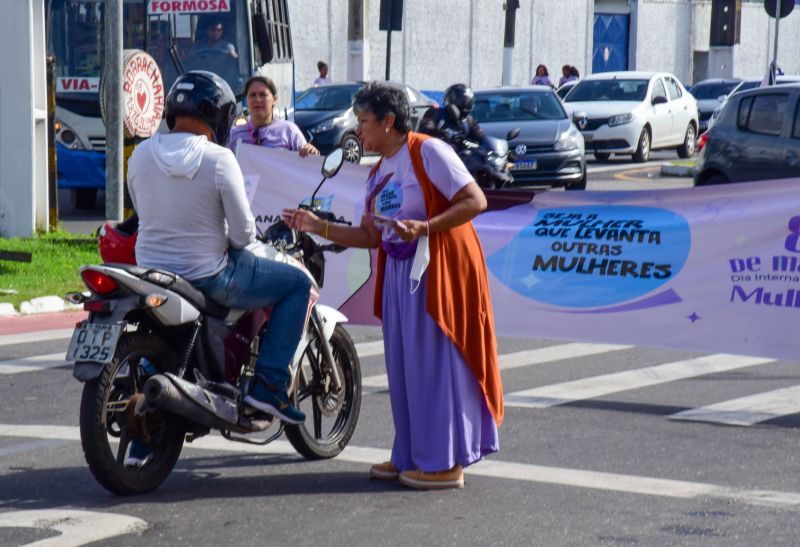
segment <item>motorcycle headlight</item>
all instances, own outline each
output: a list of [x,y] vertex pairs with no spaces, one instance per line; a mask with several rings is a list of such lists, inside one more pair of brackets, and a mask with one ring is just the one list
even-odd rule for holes
[[633,113],[628,113],[624,114],[617,115],[610,117],[607,124],[611,127],[617,126],[629,123],[634,120],[635,117]]
[[554,144],[554,150],[561,151],[566,151],[578,149],[580,146],[580,133],[572,127],[566,131],[562,132],[557,140]]

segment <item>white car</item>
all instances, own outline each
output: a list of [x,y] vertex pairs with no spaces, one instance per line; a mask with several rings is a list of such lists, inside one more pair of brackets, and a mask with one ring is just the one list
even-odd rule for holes
[[593,74],[580,81],[565,98],[565,106],[584,136],[586,150],[592,150],[598,160],[607,160],[611,154],[631,154],[635,162],[646,162],[652,149],[675,148],[681,158],[691,157],[695,153],[698,125],[698,112],[696,100],[686,90],[676,77],[667,73],[655,73],[624,71]]

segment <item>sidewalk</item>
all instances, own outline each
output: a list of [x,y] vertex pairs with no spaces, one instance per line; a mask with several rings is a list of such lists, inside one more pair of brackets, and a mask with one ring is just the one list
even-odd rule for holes
[[0,336],[17,334],[36,331],[60,330],[74,327],[77,322],[87,318],[87,312],[83,311],[70,311],[68,312],[40,314],[0,318]]

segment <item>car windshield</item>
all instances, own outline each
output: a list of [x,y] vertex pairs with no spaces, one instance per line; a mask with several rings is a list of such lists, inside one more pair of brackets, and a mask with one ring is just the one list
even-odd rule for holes
[[478,122],[526,121],[537,120],[550,120],[565,119],[567,116],[557,96],[551,92],[500,92],[496,93],[476,93],[472,114]]
[[702,84],[694,86],[691,91],[691,94],[698,100],[718,99],[720,96],[727,95],[738,85],[738,82],[732,82],[728,83],[724,83]]
[[564,100],[568,102],[618,101],[642,102],[647,95],[649,80],[643,79],[603,79],[601,80],[583,80],[577,84]]
[[298,111],[308,110],[327,111],[334,111],[345,110],[351,107],[354,98],[356,94],[361,88],[361,86],[325,86],[309,88],[298,96],[295,102],[295,109]]

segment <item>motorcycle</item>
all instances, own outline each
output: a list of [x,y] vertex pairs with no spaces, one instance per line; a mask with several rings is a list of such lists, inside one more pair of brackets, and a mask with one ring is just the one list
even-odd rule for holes
[[[335,309],[317,303],[324,276],[324,252],[340,252],[343,247],[320,244],[308,234],[294,231],[281,220],[271,226],[248,251],[302,269],[313,281],[303,335],[290,367],[292,379],[289,391],[293,404],[309,415],[304,425],[290,425],[241,402],[253,378],[262,335],[269,321],[270,309],[244,310],[227,309],[213,301],[176,274],[158,269],[145,269],[131,264],[113,263],[80,267],[80,273],[90,292],[71,294],[70,301],[83,304],[89,318],[76,325],[65,359],[75,361],[73,376],[84,384],[80,408],[80,430],[82,447],[89,469],[100,484],[113,493],[125,495],[142,493],[156,488],[172,471],[185,444],[217,430],[228,440],[264,446],[285,433],[293,447],[308,460],[336,457],[345,447],[355,431],[361,404],[361,368],[353,341],[342,325],[348,319]],[[334,215],[314,207],[314,196],[325,181],[337,173],[344,159],[340,149],[324,159],[321,180],[309,204],[300,204],[330,222],[338,222]],[[137,444],[150,451],[138,466],[126,465],[131,447]]]
[[508,142],[519,135],[520,130],[516,128],[509,131],[505,140],[488,135],[484,136],[481,142],[475,142],[464,137],[463,132],[452,129],[461,125],[461,115],[457,106],[451,104],[446,106],[443,114],[436,125],[435,135],[451,145],[479,186],[484,189],[500,189],[513,183],[514,179],[510,172],[509,167],[515,159],[514,153],[510,151]]

